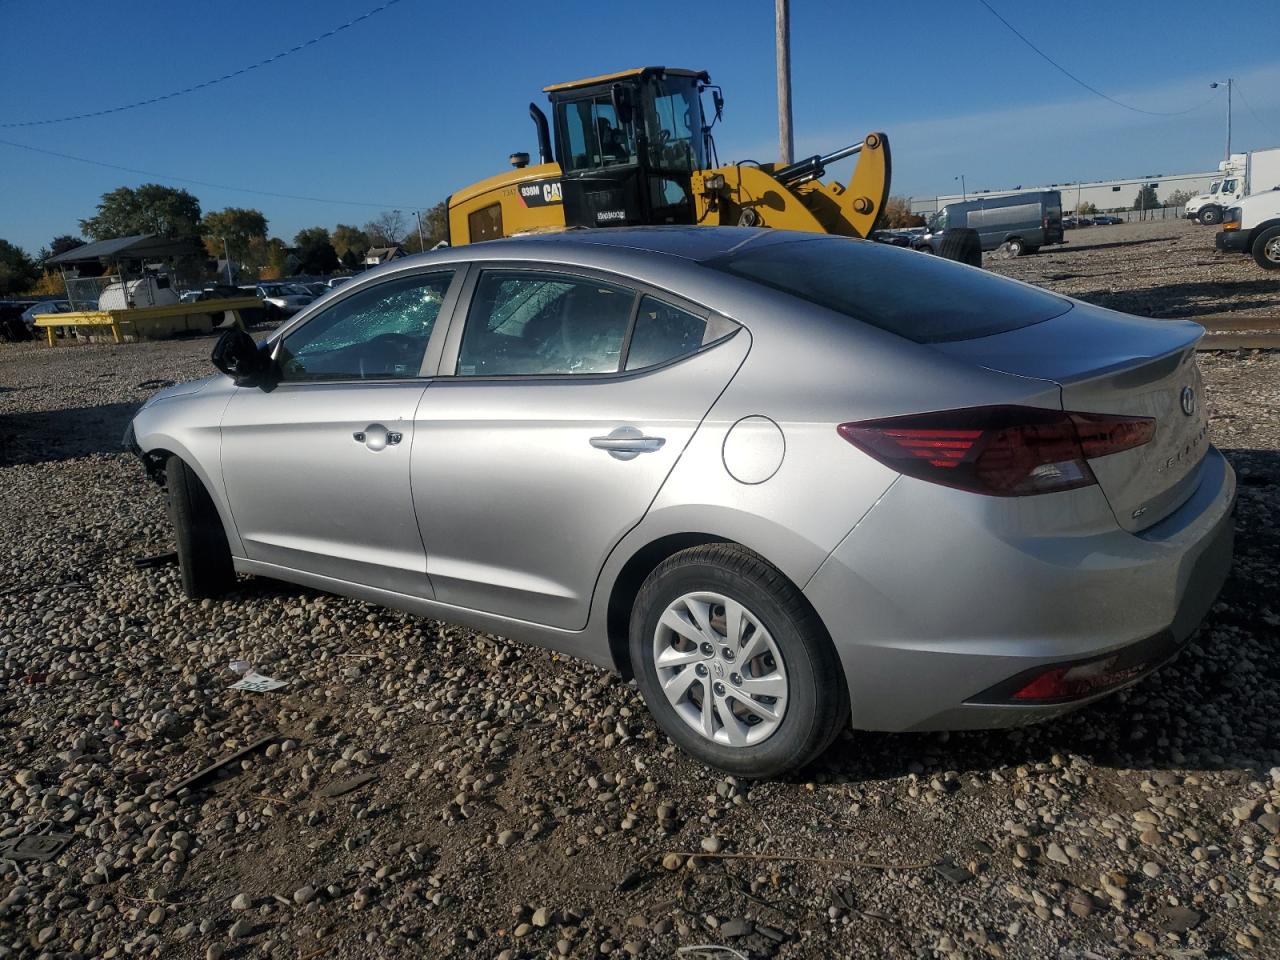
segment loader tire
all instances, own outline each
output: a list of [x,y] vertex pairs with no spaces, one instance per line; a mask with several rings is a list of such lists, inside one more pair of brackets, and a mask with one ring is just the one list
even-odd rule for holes
[[938,247],[938,254],[943,258],[978,267],[982,267],[982,252],[980,239],[977,231],[970,228],[948,228],[943,231]]
[[236,577],[227,538],[215,505],[198,477],[185,462],[176,456],[171,456],[166,463],[166,486],[168,493],[170,519],[174,529],[183,591],[188,598],[197,599],[216,597],[234,588]]

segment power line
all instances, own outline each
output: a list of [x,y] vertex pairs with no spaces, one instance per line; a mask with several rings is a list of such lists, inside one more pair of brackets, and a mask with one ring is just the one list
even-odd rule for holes
[[1273,136],[1277,135],[1271,126],[1263,121],[1258,115],[1243,93],[1239,82],[1237,79],[1234,83],[1236,93],[1244,103],[1252,117],[1265,132]]
[[169,181],[281,199],[299,200],[309,202],[367,207],[381,209],[412,208],[414,204],[396,203],[383,203],[325,198],[274,192],[169,175],[72,155],[7,140],[0,138],[0,144],[32,152],[107,168]]
[[378,14],[401,1],[399,0],[386,0],[381,5],[337,27],[265,59],[220,76],[172,92],[125,104],[89,112],[56,118],[0,123],[0,128],[12,128],[54,124],[104,116],[155,104],[192,93],[238,77],[287,57],[334,36]]
[[1090,92],[1122,108],[1139,113],[1156,116],[1176,116],[1186,114],[1202,108],[1216,98],[1216,94],[1204,101],[1185,110],[1168,112],[1147,110],[1130,105],[1112,97],[1092,86],[1068,70],[1038,47],[999,13],[985,0],[976,0],[1007,28],[1043,59],[1074,82]]

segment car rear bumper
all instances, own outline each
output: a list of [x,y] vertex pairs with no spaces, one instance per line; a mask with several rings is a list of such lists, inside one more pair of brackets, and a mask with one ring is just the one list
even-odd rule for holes
[[1245,253],[1248,249],[1248,240],[1249,232],[1244,230],[1218,231],[1215,237],[1215,248],[1221,252]]
[[[990,728],[1023,725],[1057,716],[1137,681],[1176,654],[1206,615],[1227,577],[1233,553],[1234,473],[1217,449],[1209,448],[1195,493],[1176,512],[1136,535],[1110,524],[1048,536],[1025,537],[991,518],[1015,515],[1020,506],[900,479],[828,559],[804,589],[836,643],[848,682],[854,728],[892,731]],[[1070,700],[1021,701],[1013,695],[1045,670],[1099,665],[1097,685],[1074,689]],[[1090,514],[1087,498],[1074,503]]]

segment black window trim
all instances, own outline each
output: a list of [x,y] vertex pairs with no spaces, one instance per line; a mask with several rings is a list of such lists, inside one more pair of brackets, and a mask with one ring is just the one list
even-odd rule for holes
[[305,312],[299,319],[288,321],[266,338],[273,361],[277,360],[284,340],[348,298],[387,282],[446,273],[452,273],[417,375],[358,378],[322,378],[299,380],[280,379],[275,389],[302,388],[319,385],[354,384],[390,384],[403,383],[424,384],[435,377],[439,364],[439,355],[444,350],[446,338],[469,277],[469,263],[464,261],[423,264],[383,274],[366,282],[353,281],[340,286],[341,295],[324,304],[323,309]]
[[[742,324],[721,312],[649,283],[599,269],[555,262],[486,260],[472,261],[465,285],[453,310],[448,336],[444,343],[436,378],[441,383],[486,383],[512,381],[527,382],[585,382],[621,380],[649,374],[701,354],[730,340],[743,328]],[[480,278],[486,271],[505,272],[527,272],[557,275],[573,281],[599,281],[631,291],[634,295],[631,315],[620,355],[619,369],[612,372],[584,374],[551,373],[547,374],[461,375],[456,373],[462,338]],[[646,295],[698,317],[710,324],[717,316],[733,327],[726,334],[694,351],[674,357],[660,363],[629,371],[625,367],[641,301]]]

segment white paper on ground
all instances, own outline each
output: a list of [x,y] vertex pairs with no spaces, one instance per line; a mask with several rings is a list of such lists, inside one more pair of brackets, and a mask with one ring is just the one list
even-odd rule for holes
[[255,670],[251,670],[238,681],[231,685],[230,689],[254,692],[268,692],[287,685],[288,681],[275,679],[261,674]]

